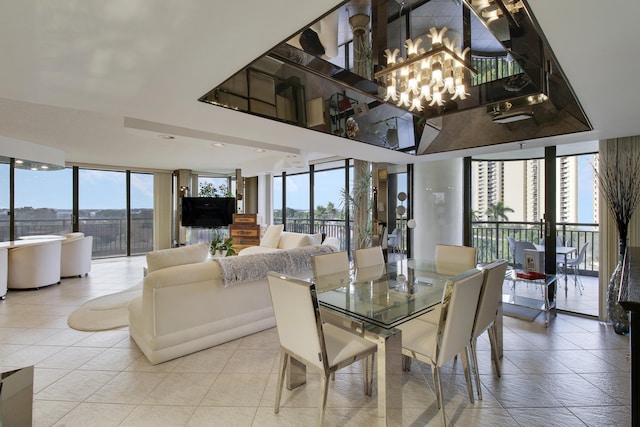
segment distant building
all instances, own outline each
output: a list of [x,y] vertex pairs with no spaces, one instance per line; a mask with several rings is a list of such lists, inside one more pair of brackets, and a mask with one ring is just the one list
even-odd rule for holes
[[[502,200],[505,206],[514,210],[506,213],[509,221],[521,222],[537,222],[543,218],[545,189],[544,160],[539,159],[516,161],[474,161],[472,165],[472,178],[474,189],[472,208],[480,220],[487,220],[486,212],[489,206]],[[569,156],[557,158],[556,170],[558,187],[556,204],[557,208],[557,222],[578,222],[578,156]],[[597,192],[594,190],[594,217],[597,223]]]

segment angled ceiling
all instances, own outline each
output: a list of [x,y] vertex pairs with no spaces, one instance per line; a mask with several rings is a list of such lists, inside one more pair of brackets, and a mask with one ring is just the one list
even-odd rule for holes
[[[214,2],[202,0],[163,3],[147,0],[52,2],[45,0],[25,0],[0,3],[0,138],[30,142],[64,150],[67,162],[123,167],[173,170],[182,168],[227,174],[238,166],[249,173],[264,172],[288,153],[297,153],[311,159],[340,156],[395,163],[402,163],[520,148],[518,143],[423,156],[418,160],[413,156],[357,143],[345,144],[343,139],[222,108],[211,108],[196,99],[339,3],[322,0],[304,3],[291,0],[272,2]],[[543,0],[528,0],[532,10],[594,129],[588,132],[526,141],[528,147],[596,140],[640,134],[636,105],[640,90],[627,80],[640,73],[640,30],[634,20],[640,13],[640,3],[633,0],[619,0],[614,7],[585,7],[582,0],[565,0],[560,3]],[[170,132],[174,139],[161,138]],[[222,149],[213,143],[225,143]]]

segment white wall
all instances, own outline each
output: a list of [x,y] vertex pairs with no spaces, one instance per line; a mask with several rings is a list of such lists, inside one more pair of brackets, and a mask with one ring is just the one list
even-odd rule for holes
[[413,216],[417,223],[416,227],[413,231],[413,257],[420,259],[434,259],[435,245],[439,243],[461,245],[463,237],[463,158],[414,164],[414,193]]

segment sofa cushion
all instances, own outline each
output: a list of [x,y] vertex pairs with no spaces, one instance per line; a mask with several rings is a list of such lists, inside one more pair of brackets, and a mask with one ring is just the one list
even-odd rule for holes
[[277,225],[269,225],[265,233],[260,242],[260,246],[265,247],[274,248],[278,247],[279,241],[284,228],[284,224],[279,224]]
[[308,235],[300,233],[282,231],[279,242],[277,246],[280,249],[291,249],[299,247],[308,246],[309,244]]
[[307,239],[307,241],[306,245],[320,245],[322,242],[322,233],[317,233],[315,234],[310,234],[306,235]]
[[207,259],[209,248],[209,243],[202,243],[200,244],[187,246],[176,248],[165,249],[153,251],[146,254],[147,266],[149,273],[165,268],[179,265],[203,262]]
[[322,245],[332,246],[336,251],[340,251],[340,241],[338,238],[331,236],[327,236],[323,242],[322,241]]

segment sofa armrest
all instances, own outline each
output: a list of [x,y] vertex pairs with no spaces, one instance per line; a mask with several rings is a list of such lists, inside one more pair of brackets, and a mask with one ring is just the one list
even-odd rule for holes
[[214,262],[204,262],[177,266],[149,273],[144,279],[143,283],[142,300],[129,308],[140,312],[135,314],[140,320],[142,332],[150,336],[160,336],[179,328],[192,318],[196,324],[199,320],[200,311],[193,312],[193,308],[201,304],[202,300],[212,298],[212,294],[224,288],[224,284],[221,278],[221,270],[219,264]]

